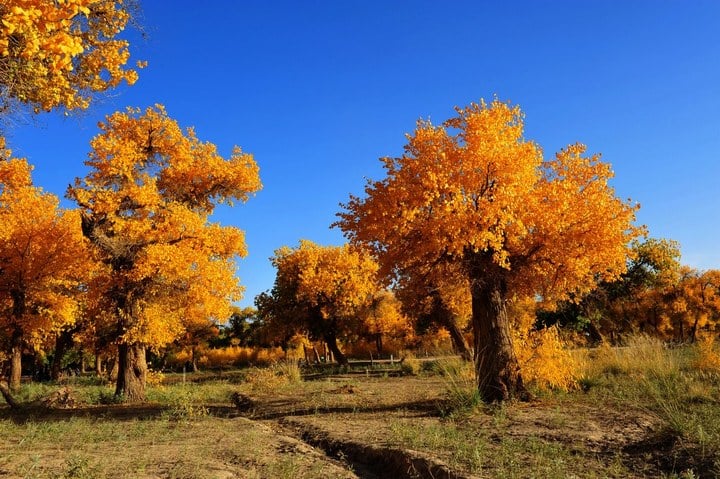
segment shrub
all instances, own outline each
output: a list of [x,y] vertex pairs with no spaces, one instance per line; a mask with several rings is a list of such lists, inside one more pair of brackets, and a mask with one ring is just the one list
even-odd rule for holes
[[708,335],[697,342],[695,346],[695,357],[692,366],[696,369],[706,372],[713,373],[720,373],[720,354],[716,346],[714,336]]

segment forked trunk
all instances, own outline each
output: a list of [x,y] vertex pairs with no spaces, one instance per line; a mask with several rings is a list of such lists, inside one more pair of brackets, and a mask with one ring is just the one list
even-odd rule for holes
[[145,401],[145,390],[147,370],[147,366],[145,354],[145,346],[140,344],[120,344],[118,347],[118,372],[115,395],[124,397],[127,402],[140,402]]
[[505,303],[504,285],[500,279],[493,281],[474,281],[472,288],[472,315],[474,335],[475,361],[476,377],[480,394],[483,400],[487,402],[503,401],[515,398],[525,399],[528,395],[522,379],[518,361],[513,348],[509,320]]
[[346,357],[339,348],[336,337],[335,333],[325,333],[325,339],[326,343],[336,362],[340,365],[347,365],[348,361]]

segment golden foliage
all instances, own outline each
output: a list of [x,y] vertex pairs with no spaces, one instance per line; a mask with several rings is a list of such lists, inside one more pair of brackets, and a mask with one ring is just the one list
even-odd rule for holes
[[624,271],[628,242],[642,231],[632,225],[637,207],[619,200],[607,182],[613,175],[609,165],[600,161],[599,155],[585,156],[586,147],[576,143],[562,150],[551,160],[544,160],[539,146],[522,138],[523,118],[519,108],[496,100],[489,104],[482,102],[458,111],[458,115],[439,126],[420,120],[414,133],[409,136],[403,157],[382,159],[387,175],[384,180],[367,182],[365,198],[351,196],[337,224],[354,244],[361,244],[374,249],[384,274],[396,274],[441,263],[462,263],[470,253],[489,255],[493,263],[505,269],[509,290],[522,295],[542,294],[546,298],[563,297],[570,292],[587,291],[595,285],[597,279],[612,280]]
[[[201,366],[211,368],[225,368],[254,365],[268,365],[286,358],[286,353],[280,347],[270,348],[255,348],[236,346],[230,346],[223,348],[200,348],[197,352],[198,358],[198,362]],[[168,365],[172,367],[178,367],[192,360],[192,353],[189,348],[181,351],[171,356],[168,361]]]
[[379,289],[375,276],[378,267],[371,257],[346,246],[320,246],[310,241],[302,240],[297,248],[281,247],[271,259],[277,270],[275,284],[266,308],[258,307],[266,316],[270,327],[281,330],[285,327],[295,331],[309,331],[312,336],[324,339],[329,334],[336,336],[360,329],[357,323],[360,314],[370,306],[373,296]]
[[558,334],[557,328],[548,328],[540,330],[534,330],[535,314],[537,303],[534,299],[524,299],[515,301],[511,308],[511,312],[513,319],[513,346],[525,380],[534,384],[541,389],[557,389],[566,391],[574,388],[579,375],[577,363]]
[[720,354],[713,335],[707,335],[698,340],[696,347],[696,357],[693,363],[693,367],[702,371],[717,373],[720,373]]
[[53,338],[60,328],[75,321],[78,314],[80,298],[80,285],[94,268],[88,254],[86,241],[81,234],[78,212],[59,210],[57,198],[32,184],[31,173],[32,168],[25,159],[12,158],[10,150],[6,149],[4,139],[0,138],[0,327],[8,337],[16,335],[32,346],[38,347]]
[[484,401],[505,400],[525,393],[506,313],[506,303],[513,297],[541,297],[547,301],[565,299],[591,291],[599,281],[614,281],[625,271],[629,242],[645,231],[633,225],[638,206],[618,199],[608,181],[613,175],[609,165],[600,161],[599,155],[586,155],[586,146],[573,143],[547,161],[538,145],[523,138],[524,118],[519,108],[496,100],[457,109],[457,115],[437,127],[428,121],[420,121],[408,140],[402,157],[381,159],[387,176],[379,181],[368,180],[364,198],[351,196],[335,226],[339,226],[354,245],[369,249],[379,262],[382,274],[398,281],[425,271],[437,271],[444,265],[464,276],[464,282],[450,281],[431,285],[431,290],[442,284],[465,285],[472,302],[472,317],[479,388]]
[[240,298],[242,290],[235,275],[235,259],[247,254],[242,230],[209,222],[209,217],[217,203],[246,200],[261,187],[257,166],[252,157],[236,148],[229,159],[222,158],[213,144],[200,142],[191,129],[184,131],[166,113],[162,105],[142,111],[133,109],[111,115],[100,126],[102,132],[91,141],[92,151],[86,163],[92,171],[68,189],[68,196],[80,205],[84,233],[91,241],[95,255],[105,266],[89,286],[97,321],[109,321],[120,328],[96,328],[116,331],[114,341],[145,344],[160,347],[172,341],[183,333],[211,320],[224,321],[232,314],[232,302]]
[[129,57],[128,42],[117,38],[125,28],[130,18],[127,0],[69,0],[59,1],[37,0],[4,0],[0,5],[0,83],[2,94],[0,102],[6,105],[13,100],[30,105],[35,111],[48,110],[61,106],[69,110],[87,108],[92,92],[101,92],[118,85],[123,81],[132,84],[137,80],[137,71],[126,67]]

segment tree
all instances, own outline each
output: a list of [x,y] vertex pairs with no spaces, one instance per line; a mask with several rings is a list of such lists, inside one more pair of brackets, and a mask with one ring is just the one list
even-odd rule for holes
[[540,295],[546,298],[565,297],[571,292],[589,291],[598,279],[612,280],[624,271],[628,244],[641,231],[632,225],[636,207],[617,198],[607,180],[613,175],[609,165],[601,162],[597,154],[586,158],[584,145],[574,144],[556,154],[554,160],[544,160],[539,145],[523,139],[523,118],[519,108],[496,100],[489,104],[482,102],[457,111],[457,116],[438,126],[420,120],[401,157],[381,159],[387,176],[381,181],[367,181],[364,198],[351,196],[337,223],[352,243],[369,248],[376,256],[383,271],[400,277],[406,271],[443,264],[456,265],[467,278],[471,300],[476,372],[479,391],[486,401],[502,400],[526,394],[512,342],[506,305],[512,298]]
[[664,310],[661,318],[666,334],[670,333],[678,340],[696,342],[699,330],[715,330],[720,322],[720,270],[699,271],[683,265],[680,269],[680,274],[678,280],[665,289],[663,300]]
[[58,198],[33,185],[31,177],[32,167],[23,159],[12,158],[10,150],[5,149],[4,139],[0,138],[0,334],[9,339],[11,364],[10,371],[10,389],[17,389],[20,384],[22,350],[27,346],[38,348],[54,340],[62,327],[75,321],[81,284],[92,267],[87,254],[87,246],[81,232],[77,212],[58,209]]
[[260,295],[256,302],[260,316],[273,329],[285,331],[287,336],[299,332],[308,332],[311,337],[323,339],[339,364],[347,364],[347,359],[338,346],[338,339],[349,332],[360,330],[359,319],[361,313],[370,303],[374,294],[379,288],[375,278],[377,266],[371,257],[354,250],[347,245],[322,247],[308,240],[301,240],[297,248],[284,247],[277,250],[271,260],[277,271],[274,286],[269,294]]
[[642,241],[635,240],[631,244],[631,252],[627,260],[627,271],[614,281],[602,281],[584,297],[570,301],[562,301],[552,308],[540,311],[538,315],[539,322],[547,326],[558,323],[563,326],[573,325],[579,329],[587,329],[593,342],[601,342],[608,334],[613,342],[618,340],[622,334],[638,332],[662,336],[666,334],[667,326],[664,317],[667,304],[665,297],[669,289],[680,280],[680,253],[679,244],[673,240],[653,238],[648,238]]
[[383,354],[383,339],[387,337],[396,339],[403,338],[406,345],[408,339],[412,337],[412,326],[407,316],[402,313],[402,308],[400,302],[390,290],[378,290],[372,297],[360,317],[363,323],[362,330],[363,335],[374,340],[378,354]]
[[137,80],[137,71],[126,67],[129,57],[128,42],[117,38],[129,22],[133,0],[73,0],[59,1],[37,0],[5,0],[0,5],[0,111],[6,111],[14,104],[27,104],[36,112],[62,107],[71,110],[87,108],[94,93],[114,88],[123,81],[132,84]]
[[467,280],[460,270],[452,265],[432,264],[434,265],[415,265],[412,270],[405,271],[401,277],[396,280],[396,289],[403,306],[403,310],[409,315],[415,318],[416,328],[422,331],[426,330],[430,327],[441,327],[446,329],[450,335],[454,350],[465,360],[469,361],[473,359],[473,354],[462,331],[468,323],[470,316],[470,298]]
[[195,324],[213,320],[225,321],[231,314],[231,302],[240,298],[242,290],[235,275],[235,258],[247,255],[243,232],[233,227],[225,227],[208,220],[218,202],[232,204],[233,200],[245,201],[261,187],[257,166],[251,156],[236,148],[230,158],[224,159],[213,144],[199,141],[191,128],[184,131],[166,113],[162,105],[142,111],[133,109],[111,115],[100,126],[102,132],[91,141],[92,150],[87,164],[92,171],[68,189],[68,196],[80,206],[83,232],[104,268],[88,286],[98,313],[94,321],[105,324],[95,328],[109,334],[118,347],[119,371],[115,393],[129,400],[144,400],[146,364],[145,351],[148,346],[158,348],[173,341]]

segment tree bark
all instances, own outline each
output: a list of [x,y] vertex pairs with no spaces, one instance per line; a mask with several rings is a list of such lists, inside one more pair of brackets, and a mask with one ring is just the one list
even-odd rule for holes
[[10,389],[14,392],[18,391],[21,385],[22,363],[22,353],[23,349],[22,334],[17,330],[12,334],[11,355],[11,360],[9,384]]
[[336,336],[334,332],[330,332],[325,334],[325,341],[336,362],[340,365],[348,365],[348,360],[339,348],[337,342]]
[[513,348],[510,330],[510,323],[506,308],[505,285],[503,278],[485,276],[473,279],[471,288],[472,302],[472,315],[474,338],[476,379],[482,399],[486,402],[504,401],[515,398],[526,399],[528,394],[523,382],[518,361]]
[[97,350],[96,349],[95,355],[94,368],[96,376],[101,377],[103,372],[102,367],[102,358],[99,351]]
[[473,354],[463,334],[459,327],[455,318],[449,315],[446,319],[445,325],[450,335],[454,349],[461,357],[464,361],[471,361],[473,358]]
[[11,290],[10,294],[12,301],[12,315],[15,322],[15,327],[12,334],[11,341],[11,362],[9,386],[12,391],[17,391],[20,387],[22,368],[22,356],[23,346],[21,325],[26,312],[26,299],[25,290]]
[[127,402],[141,402],[146,400],[145,390],[147,370],[147,366],[145,354],[145,346],[141,344],[120,344],[118,347],[118,372],[115,395],[124,397]]
[[450,334],[453,350],[461,356],[464,361],[471,361],[473,358],[473,354],[452,313],[446,306],[439,293],[435,290],[432,294],[432,317],[436,320],[438,324],[446,328]]

